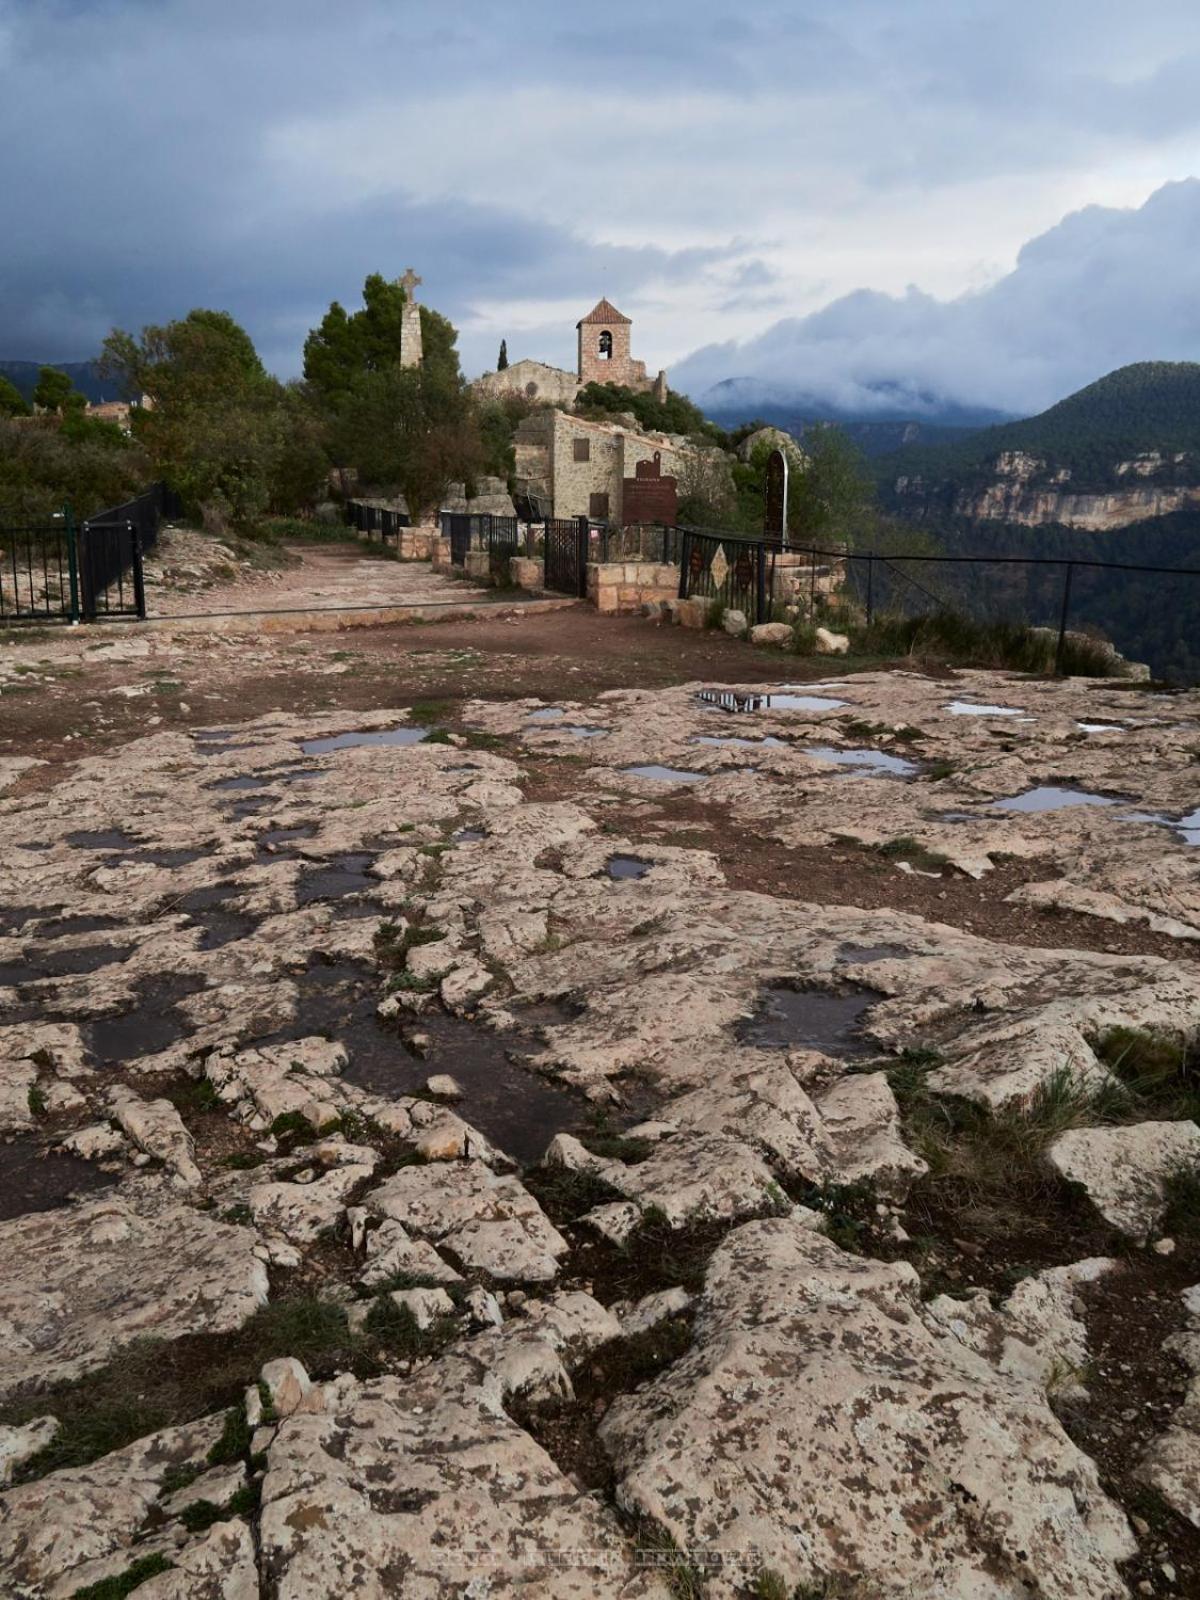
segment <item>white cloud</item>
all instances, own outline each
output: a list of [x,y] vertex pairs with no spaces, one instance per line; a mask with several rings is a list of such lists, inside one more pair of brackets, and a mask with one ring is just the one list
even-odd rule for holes
[[779,321],[748,342],[715,344],[693,354],[674,372],[674,383],[696,396],[724,379],[754,380],[741,388],[752,399],[756,384],[773,393],[809,397],[845,409],[927,412],[944,403],[1032,413],[1120,365],[1146,359],[1200,360],[1200,308],[1195,263],[1200,256],[1200,179],[1164,185],[1137,210],[1092,206],[1072,214],[1022,248],[1015,269],[980,291],[943,301],[913,288],[899,297],[861,290],[807,316]]

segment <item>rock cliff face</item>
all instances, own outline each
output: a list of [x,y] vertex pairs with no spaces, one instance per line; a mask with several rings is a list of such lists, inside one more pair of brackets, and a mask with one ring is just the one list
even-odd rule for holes
[[1200,486],[1177,481],[1189,475],[1187,457],[1182,452],[1167,456],[1155,451],[1113,463],[1109,470],[1115,487],[1093,493],[1072,487],[1073,471],[1022,451],[1006,451],[995,457],[993,481],[980,486],[902,475],[895,480],[894,491],[901,508],[909,515],[927,515],[935,511],[975,520],[1034,526],[1051,523],[1088,531],[1111,531],[1200,504]]

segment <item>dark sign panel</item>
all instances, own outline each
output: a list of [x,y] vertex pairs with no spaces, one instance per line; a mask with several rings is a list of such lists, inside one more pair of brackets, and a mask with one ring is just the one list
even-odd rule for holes
[[786,516],[787,506],[788,464],[784,452],[776,447],[768,458],[765,495],[764,533],[767,537],[784,539],[787,532]]

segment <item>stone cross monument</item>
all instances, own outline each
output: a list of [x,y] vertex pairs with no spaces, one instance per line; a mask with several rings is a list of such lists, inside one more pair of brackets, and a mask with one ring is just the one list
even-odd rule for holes
[[409,266],[398,282],[405,292],[406,302],[402,310],[400,364],[404,368],[421,365],[423,357],[422,335],[420,309],[416,297],[416,288],[424,280]]

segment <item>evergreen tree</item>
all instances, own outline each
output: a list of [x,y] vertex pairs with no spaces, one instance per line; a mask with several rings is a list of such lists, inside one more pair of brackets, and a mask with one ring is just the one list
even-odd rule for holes
[[[71,378],[64,372],[49,366],[42,366],[39,370],[38,382],[33,392],[34,403],[45,410],[56,412],[62,411],[71,401],[76,394]],[[80,402],[84,398],[79,396]]]
[[21,393],[11,381],[0,374],[0,416],[26,416],[29,412],[29,407]]
[[506,340],[501,340],[497,366],[497,372],[507,370],[509,364],[508,359]]

